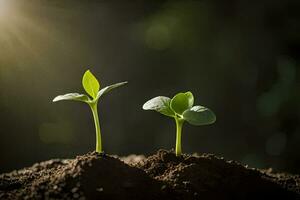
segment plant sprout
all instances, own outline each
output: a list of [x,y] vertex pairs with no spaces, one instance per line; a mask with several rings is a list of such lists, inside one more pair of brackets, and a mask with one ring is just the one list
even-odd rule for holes
[[176,156],[180,156],[182,152],[181,143],[181,139],[182,127],[185,121],[193,125],[199,126],[200,125],[206,125],[214,123],[216,121],[216,117],[214,113],[209,109],[203,106],[198,105],[193,107],[194,102],[194,98],[192,92],[187,92],[185,93],[177,93],[171,100],[169,97],[161,96],[156,97],[151,99],[144,104],[143,107],[144,110],[154,110],[162,114],[175,119],[176,125],[176,146],[175,153],[176,151]]
[[69,100],[80,101],[86,103],[90,106],[93,116],[95,125],[96,133],[96,152],[99,153],[103,153],[102,146],[101,132],[97,107],[99,98],[111,90],[126,84],[128,82],[123,82],[114,84],[100,89],[100,84],[96,78],[90,71],[91,70],[87,70],[84,74],[82,80],[82,84],[85,91],[86,91],[88,95],[76,93],[69,93],[64,95],[60,95],[54,98],[53,101],[54,102],[65,100]]

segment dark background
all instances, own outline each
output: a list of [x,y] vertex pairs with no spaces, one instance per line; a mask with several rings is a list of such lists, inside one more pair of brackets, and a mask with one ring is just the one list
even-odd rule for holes
[[91,113],[87,105],[77,102],[66,102],[52,103],[52,99],[57,95],[72,92],[82,92],[81,79],[85,70],[90,69],[99,79],[103,86],[126,80],[130,82],[127,86],[112,92],[100,100],[99,109],[105,152],[112,154],[125,155],[133,153],[138,154],[150,154],[161,148],[169,149],[175,146],[175,124],[173,120],[154,112],[141,110],[143,103],[150,98],[160,95],[171,97],[178,92],[191,90],[194,94],[196,103],[210,108],[217,114],[217,122],[211,126],[194,127],[186,123],[183,129],[183,152],[207,152],[237,160],[252,167],[272,168],[295,173],[300,173],[300,41],[300,0],[222,1],[123,1],[25,0],[0,0],[0,172],[5,172],[51,158],[68,158],[94,150],[95,142],[94,126]]

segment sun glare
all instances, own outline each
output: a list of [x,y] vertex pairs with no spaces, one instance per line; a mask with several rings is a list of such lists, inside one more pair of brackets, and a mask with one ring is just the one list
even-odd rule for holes
[[13,6],[13,1],[11,0],[0,0],[0,40],[3,40],[3,35],[6,35],[8,31],[9,33],[9,29],[8,27],[13,24],[12,22],[17,13],[14,11]]
[[[40,65],[31,65],[32,62],[38,62],[42,59],[40,55],[45,51],[48,51],[49,46],[57,46],[65,48],[66,44],[64,37],[61,31],[57,28],[57,24],[61,25],[61,23],[56,21],[56,17],[48,13],[58,13],[61,15],[66,16],[70,14],[65,9],[50,3],[53,1],[29,0],[0,0],[0,74],[9,73],[13,66],[14,69],[29,70]],[[27,67],[24,66],[31,66],[30,69]]]
[[3,21],[7,15],[8,12],[9,14],[10,5],[11,3],[10,2],[12,1],[8,0],[0,0],[0,21]]
[[[36,18],[28,13],[28,7],[33,5],[29,3],[25,4],[23,1],[7,0],[0,0],[0,47],[1,45],[0,54],[0,61],[18,60],[21,55],[22,57],[29,56],[36,56],[36,50],[34,45],[35,37],[32,37],[39,35],[44,34],[43,25],[38,23],[37,22]],[[4,68],[0,66],[0,70],[4,70]]]

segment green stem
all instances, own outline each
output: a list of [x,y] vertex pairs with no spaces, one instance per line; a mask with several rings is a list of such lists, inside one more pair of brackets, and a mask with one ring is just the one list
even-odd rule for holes
[[101,131],[100,126],[98,113],[97,106],[97,102],[93,103],[91,103],[89,104],[92,111],[95,125],[96,133],[96,151],[97,153],[101,153],[103,152],[102,148],[102,144]]
[[182,127],[184,122],[185,121],[177,117],[175,117],[176,127],[176,148],[175,153],[176,151],[176,156],[180,156],[182,152],[181,143],[181,137]]

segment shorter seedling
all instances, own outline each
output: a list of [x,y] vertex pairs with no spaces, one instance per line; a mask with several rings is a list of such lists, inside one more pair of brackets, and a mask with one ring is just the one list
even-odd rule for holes
[[176,156],[180,156],[182,152],[181,145],[181,136],[182,128],[184,121],[186,121],[191,124],[197,126],[202,125],[206,125],[214,123],[216,121],[216,117],[214,113],[209,109],[199,105],[193,106],[194,102],[194,98],[192,92],[187,92],[185,93],[177,93],[171,100],[169,97],[161,96],[156,97],[146,102],[143,106],[143,110],[154,110],[162,114],[175,119],[176,125]]
[[103,153],[102,146],[101,132],[98,113],[97,104],[98,106],[98,101],[102,96],[110,91],[127,83],[128,82],[123,82],[114,84],[103,88],[100,91],[100,84],[94,75],[88,70],[84,73],[82,80],[82,83],[83,87],[87,93],[88,95],[76,93],[69,93],[64,95],[60,95],[54,98],[53,101],[54,102],[65,100],[69,100],[80,101],[88,104],[91,108],[94,120],[96,132],[96,152],[99,153]]

